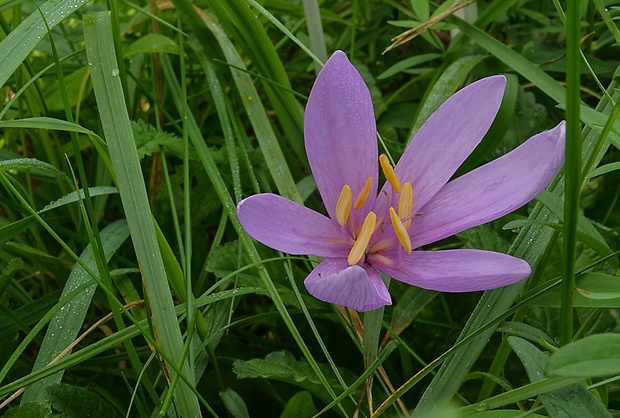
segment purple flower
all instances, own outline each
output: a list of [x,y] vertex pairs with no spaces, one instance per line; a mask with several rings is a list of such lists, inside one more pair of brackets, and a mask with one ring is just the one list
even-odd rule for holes
[[[421,127],[393,169],[385,155],[378,156],[375,119],[370,94],[362,78],[343,52],[336,51],[318,76],[310,94],[305,113],[305,146],[312,172],[329,217],[280,196],[266,193],[252,196],[240,202],[237,209],[239,220],[250,236],[269,247],[292,254],[308,254],[325,258],[305,279],[305,287],[317,299],[365,311],[391,304],[391,297],[378,272],[411,285],[444,292],[465,292],[491,289],[511,284],[528,276],[531,271],[526,261],[500,253],[468,249],[433,251],[413,250],[470,228],[496,219],[524,205],[538,195],[549,183],[562,165],[564,157],[564,122],[531,138],[510,153],[449,182],[454,173],[486,134],[500,106],[506,82],[503,76],[488,77],[466,87],[449,98]],[[378,194],[379,165],[387,180]]]

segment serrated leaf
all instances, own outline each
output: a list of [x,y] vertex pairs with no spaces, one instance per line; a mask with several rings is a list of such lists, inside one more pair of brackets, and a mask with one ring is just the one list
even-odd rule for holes
[[[233,370],[238,378],[259,378],[272,379],[289,383],[300,387],[310,392],[326,403],[332,400],[314,371],[306,361],[297,361],[291,353],[285,351],[271,352],[263,359],[254,359],[246,361],[238,360],[233,363]],[[341,385],[337,382],[335,378],[328,378],[332,374],[330,369],[326,367],[322,367],[323,371],[327,375],[330,386],[337,391],[341,390]]]
[[578,377],[589,378],[594,377],[616,375],[620,374],[620,334],[607,333],[592,335],[562,347],[555,353],[551,357],[545,369],[545,373],[549,376]]
[[280,418],[310,418],[316,415],[318,411],[313,401],[312,394],[306,391],[301,391],[292,396],[286,404]]
[[49,398],[52,402],[52,407],[56,410],[62,413],[62,418],[82,418],[86,417],[93,418],[120,418],[117,412],[111,406],[96,393],[82,388],[65,384],[57,384],[48,387],[46,391]]
[[42,403],[30,402],[8,410],[4,417],[5,418],[38,418],[47,417],[51,412],[50,407],[47,405]]
[[[134,136],[138,153],[140,159],[160,151],[161,146],[167,151],[179,157],[183,157],[184,147],[183,142],[173,134],[161,131],[140,119],[138,122],[131,121],[131,126]],[[194,154],[190,149],[189,156]]]
[[6,288],[9,284],[16,272],[22,268],[24,264],[23,260],[20,258],[12,258],[5,266],[0,273],[0,296],[3,294]]

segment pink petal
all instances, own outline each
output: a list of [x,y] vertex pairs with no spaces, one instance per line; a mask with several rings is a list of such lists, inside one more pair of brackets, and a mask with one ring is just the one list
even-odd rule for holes
[[379,267],[383,273],[405,283],[426,289],[447,292],[466,292],[493,289],[514,283],[530,275],[531,269],[526,261],[500,253],[485,251],[464,249],[462,250],[428,251],[414,251],[408,256],[404,256],[403,261],[398,269],[393,269],[383,266]]
[[564,162],[564,121],[557,126],[551,130],[543,132],[531,138],[513,151],[450,182],[434,196],[429,203],[419,209],[420,216],[415,217],[411,225],[410,234],[414,248],[434,242],[464,230],[496,219],[519,208],[537,196],[550,183]]
[[385,285],[376,271],[371,267],[362,267],[358,265],[349,266],[345,258],[327,258],[316,267],[305,280],[305,285],[309,293],[319,300],[352,308],[358,311],[367,311],[391,304],[391,297]]
[[[396,166],[395,171],[402,183],[412,182],[414,195],[414,211],[416,211],[432,198],[448,181],[482,139],[491,125],[500,107],[506,83],[505,76],[494,76],[485,78],[467,86],[453,95],[432,114],[415,135]],[[377,213],[383,212],[387,199],[377,199]],[[392,196],[392,188],[387,182],[383,189],[388,195]]]
[[354,200],[369,176],[373,176],[373,183],[368,201],[361,209],[352,213],[356,223],[361,224],[365,215],[373,205],[377,190],[378,156],[375,119],[370,93],[359,73],[342,51],[336,51],[327,62],[315,81],[306,106],[304,126],[306,151],[317,186],[330,217],[335,220],[335,207],[344,184],[350,184]]
[[336,256],[347,257],[353,242],[344,229],[334,221],[321,214],[292,201],[280,196],[266,193],[252,196],[238,203],[237,212],[240,223],[250,236],[260,242],[272,248],[291,254],[309,254],[323,257],[330,256]]

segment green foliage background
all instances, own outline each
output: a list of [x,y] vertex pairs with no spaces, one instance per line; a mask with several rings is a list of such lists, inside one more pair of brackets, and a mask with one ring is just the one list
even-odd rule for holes
[[[0,402],[6,417],[216,416],[292,418],[318,416],[515,417],[519,416],[600,417],[620,415],[620,320],[618,161],[620,144],[617,97],[620,2],[615,0],[551,1],[507,0],[464,2],[455,1],[219,0],[156,2],[57,0],[42,2],[7,0],[0,3]],[[428,249],[468,247],[506,252],[528,260],[534,272],[529,279],[513,286],[477,294],[442,294],[390,282],[394,305],[365,315],[316,301],[302,285],[315,260],[278,253],[253,241],[241,228],[235,210],[238,200],[258,192],[275,192],[323,212],[303,148],[303,109],[317,72],[331,51],[344,49],[371,89],[382,149],[397,160],[414,133],[442,102],[464,85],[488,75],[506,74],[509,85],[497,120],[457,176],[509,151],[532,135],[567,119],[571,128],[566,168],[538,199],[516,213],[435,244]],[[415,27],[418,36],[391,48],[393,38]]]

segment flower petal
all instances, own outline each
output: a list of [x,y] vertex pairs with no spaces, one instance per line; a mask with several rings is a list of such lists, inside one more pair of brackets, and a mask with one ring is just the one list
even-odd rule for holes
[[272,248],[291,254],[309,254],[323,257],[330,256],[343,257],[347,256],[353,242],[344,229],[334,221],[321,214],[278,195],[265,193],[252,196],[239,202],[236,210],[241,224],[251,237]]
[[523,279],[531,273],[530,265],[523,260],[504,254],[487,251],[463,249],[462,250],[424,251],[414,251],[408,256],[403,257],[403,261],[398,269],[391,269],[385,266],[380,267],[382,272],[398,280],[408,284],[427,289],[445,292],[466,292],[492,289],[508,285]]
[[[424,205],[444,186],[482,139],[491,125],[500,107],[506,83],[505,76],[494,76],[482,79],[465,87],[453,95],[432,114],[415,135],[395,167],[395,171],[402,183],[411,182],[413,186],[414,198],[414,212]],[[383,188],[388,196],[392,196],[392,187],[387,183]],[[381,207],[385,205],[386,199],[378,199],[377,204]],[[377,213],[383,212],[381,208],[377,208]]]
[[334,258],[326,258],[309,274],[304,283],[309,293],[319,300],[349,307],[359,311],[367,311],[391,304],[391,297],[385,285],[377,272],[371,267],[362,267],[358,265],[349,266],[346,259]]
[[464,230],[496,219],[519,208],[534,198],[549,184],[564,162],[564,144],[565,134],[564,121],[553,129],[534,136],[511,152],[464,175],[449,183],[434,196],[428,204],[418,210],[422,214],[414,218],[411,225],[410,232],[414,248],[434,242]]
[[304,124],[306,152],[317,186],[330,217],[336,219],[335,212],[336,204],[343,186],[348,183],[351,188],[354,200],[363,187],[368,177],[373,177],[369,198],[362,208],[352,213],[354,221],[360,225],[365,215],[374,204],[374,198],[377,192],[378,155],[375,118],[370,93],[359,73],[342,51],[336,51],[327,62],[315,81],[306,106]]

